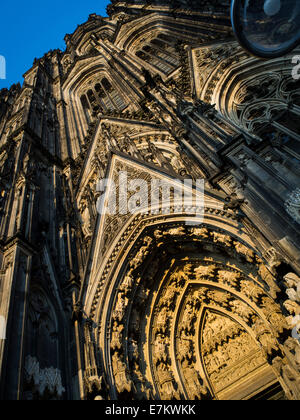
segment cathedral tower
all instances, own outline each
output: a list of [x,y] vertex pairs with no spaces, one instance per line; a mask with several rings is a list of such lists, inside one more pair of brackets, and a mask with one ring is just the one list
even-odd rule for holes
[[[24,85],[0,91],[0,244],[1,266],[0,295],[0,390],[2,399],[147,399],[300,399],[300,351],[298,334],[300,307],[300,270],[299,227],[300,220],[299,147],[300,83],[292,78],[292,55],[265,62],[250,56],[236,43],[231,31],[228,0],[112,0],[105,18],[94,14],[72,34],[65,36],[66,50],[50,51],[24,75]],[[116,214],[100,213],[98,205],[112,193],[108,185],[117,185],[117,192],[137,179],[147,186],[153,179],[170,183],[189,181],[194,194],[196,180],[204,180],[204,216],[172,204],[168,213],[159,204],[155,211],[131,212],[118,208]],[[133,202],[132,191],[124,189],[123,203]],[[106,188],[101,188],[101,181],[106,180]]]

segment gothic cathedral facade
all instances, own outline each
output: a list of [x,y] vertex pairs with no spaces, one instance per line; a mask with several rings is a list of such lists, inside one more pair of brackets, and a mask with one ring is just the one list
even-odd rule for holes
[[[266,62],[251,56],[236,43],[231,30],[228,0],[113,0],[108,7],[108,18],[94,14],[66,38],[66,51],[54,50],[37,60],[24,77],[24,84],[0,91],[0,253],[1,259],[0,296],[0,391],[1,399],[16,400],[64,399],[69,400],[191,400],[300,399],[300,347],[299,343],[300,287],[300,164],[300,82],[292,78],[292,55]],[[158,207],[155,212],[100,214],[97,208],[101,193],[97,187],[102,179],[117,181],[122,172],[129,179],[204,180],[204,214],[197,224],[197,215],[179,212],[174,205],[168,214]]]

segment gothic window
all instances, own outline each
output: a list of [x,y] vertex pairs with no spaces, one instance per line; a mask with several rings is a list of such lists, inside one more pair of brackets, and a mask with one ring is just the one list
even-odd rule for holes
[[300,105],[300,80],[293,80],[290,78],[286,78],[283,82],[280,87],[280,93],[283,98],[288,102],[292,102],[295,105],[299,107]]
[[171,65],[178,66],[179,62],[177,57],[173,52],[171,48],[166,48],[166,46],[162,41],[158,39],[153,39],[150,43],[154,48],[156,50],[157,56],[161,58]]
[[114,107],[120,110],[123,110],[127,106],[125,102],[120,94],[117,89],[115,89],[107,79],[108,78],[103,78],[101,82],[104,89],[105,89],[106,93],[106,95],[110,97],[111,102],[112,102]]
[[87,93],[87,95],[91,106],[95,111],[98,107],[97,102],[94,92],[91,90],[90,89]]
[[[234,102],[234,109],[237,124],[241,124],[246,130],[263,139],[268,139],[274,144],[280,144],[295,157],[295,153],[299,153],[300,130],[299,121],[300,113],[297,104],[297,100],[300,104],[300,83],[292,80],[290,76],[289,77],[274,73],[265,74],[242,85],[235,95]],[[287,105],[292,103],[292,106]]]
[[160,36],[151,40],[149,44],[145,45],[136,52],[136,55],[163,73],[168,74],[175,70],[179,66],[179,61],[177,53],[174,44],[174,40],[172,41],[168,38],[160,39],[159,40]]
[[102,78],[101,80],[94,85],[93,89],[89,89],[87,93],[88,102],[84,101],[82,104],[85,110],[91,108],[96,112],[104,112],[116,110],[121,111],[125,109],[127,105],[122,95],[116,87],[106,78]]
[[109,81],[105,78],[103,78],[101,82],[102,82],[103,87],[105,88],[108,93],[112,92],[113,89],[112,86]]
[[80,101],[81,99],[81,103],[87,122],[89,123],[91,119],[90,108],[89,102],[86,96],[87,95],[82,95]]
[[106,109],[110,110],[113,109],[113,105],[111,101],[109,95],[108,97],[103,87],[100,83],[98,83],[95,85],[95,89],[97,97],[98,102],[100,102],[101,109]]

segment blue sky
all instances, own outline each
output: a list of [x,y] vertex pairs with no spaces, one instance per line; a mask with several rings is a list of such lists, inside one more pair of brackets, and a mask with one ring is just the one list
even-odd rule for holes
[[23,82],[23,74],[32,66],[34,58],[40,58],[49,50],[58,48],[63,49],[66,47],[63,39],[66,33],[71,33],[76,29],[77,25],[86,21],[90,13],[96,13],[106,17],[106,7],[110,0],[53,0],[45,3],[40,0],[9,0],[2,2],[1,6],[0,25],[0,55],[6,58],[6,80],[0,80],[0,88],[8,87],[12,84],[18,82]]

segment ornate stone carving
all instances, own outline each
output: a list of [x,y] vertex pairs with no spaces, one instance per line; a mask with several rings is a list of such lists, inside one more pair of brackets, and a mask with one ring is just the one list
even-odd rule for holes
[[[286,320],[290,328],[293,332],[296,339],[296,335],[300,336],[299,335],[300,329],[300,278],[296,274],[292,273],[288,273],[284,278],[284,285],[286,289],[286,295],[290,298],[284,301],[283,305],[290,316],[287,317]],[[299,343],[300,341],[298,336]]]
[[113,316],[115,320],[116,320],[120,323],[123,319],[126,311],[128,299],[121,293],[119,293],[117,297],[117,300]]
[[125,363],[121,360],[119,355],[115,353],[112,357],[112,364],[115,378],[116,388],[117,391],[120,396],[127,395],[131,395],[134,390],[134,385],[129,375],[128,369]]
[[159,312],[159,313],[156,320],[156,325],[155,332],[164,333],[162,334],[166,333],[166,331],[168,327],[169,314],[169,310],[165,305]]
[[186,307],[182,320],[181,325],[181,329],[187,333],[189,333],[193,332],[193,325],[195,318],[195,312],[194,308],[189,301],[188,303],[187,301]]
[[286,360],[282,360],[279,356],[273,360],[272,365],[284,382],[286,387],[286,390],[290,399],[299,400],[300,398],[300,393],[299,391],[300,387],[300,383],[299,372],[296,371],[288,364]]
[[201,379],[200,375],[193,367],[189,366],[185,366],[184,362],[182,366],[186,382],[189,393],[189,398],[191,398],[191,400],[198,400],[206,397],[209,395],[209,391],[207,387],[203,382],[203,379]]
[[156,337],[154,344],[154,357],[156,364],[157,364],[161,362],[165,362],[165,364],[168,360],[168,351],[169,339],[162,334],[158,334]]
[[181,361],[186,360],[191,361],[193,357],[194,348],[193,345],[193,340],[190,336],[186,334],[185,330],[183,330],[181,334],[181,337],[178,343],[178,352],[179,360]]
[[249,263],[253,263],[254,261],[255,254],[254,254],[253,250],[250,249],[245,246],[239,242],[236,242],[234,243],[237,253],[243,255],[247,262],[248,261]]
[[124,325],[120,325],[116,322],[115,321],[113,328],[111,343],[111,347],[112,351],[121,353],[123,350],[123,338],[122,334],[124,329]]
[[179,400],[180,398],[179,392],[175,389],[174,380],[173,374],[168,369],[164,364],[160,364],[158,368],[158,375],[160,387],[160,395],[161,399],[166,400]]
[[220,270],[218,273],[219,279],[222,282],[234,288],[237,288],[239,284],[242,277],[240,273],[236,272]]
[[62,381],[61,374],[60,370],[52,367],[43,369],[40,368],[39,362],[35,357],[27,356],[25,364],[26,380],[28,384],[34,383],[33,384],[32,392],[37,392],[40,397],[43,397],[47,390],[52,398],[61,398],[66,389],[62,385]]
[[195,269],[195,272],[196,278],[198,281],[202,279],[204,280],[205,279],[214,280],[216,275],[216,266],[214,265],[210,265],[208,266],[200,266]]
[[254,323],[252,328],[255,332],[257,336],[258,341],[260,342],[264,350],[267,354],[271,356],[275,351],[275,354],[278,350],[278,344],[277,342],[268,329],[261,319],[259,319]]
[[228,235],[220,234],[222,233],[213,232],[213,239],[215,243],[219,243],[224,245],[230,247],[232,243],[232,238]]
[[246,280],[242,280],[241,283],[241,292],[246,296],[252,300],[256,303],[257,303],[259,299],[263,294],[264,292],[262,288],[261,288],[256,284],[252,281]]

